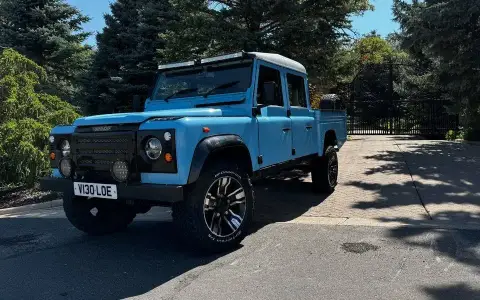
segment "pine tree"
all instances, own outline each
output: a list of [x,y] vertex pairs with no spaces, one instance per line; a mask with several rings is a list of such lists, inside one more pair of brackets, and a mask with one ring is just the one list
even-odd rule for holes
[[166,48],[159,52],[169,60],[179,60],[187,58],[193,58],[243,50],[250,51],[275,52],[296,59],[308,66],[310,74],[321,75],[325,70],[330,68],[330,60],[340,44],[348,36],[346,32],[351,26],[349,17],[354,14],[359,14],[371,7],[368,0],[317,1],[311,0],[304,1],[278,0],[227,0],[217,1],[195,0],[173,0],[174,5],[181,14],[181,21],[175,24],[164,36],[167,42]]
[[164,42],[160,35],[165,30],[169,23],[175,21],[175,14],[167,0],[156,1],[140,0],[119,0],[111,5],[111,14],[105,15],[106,27],[97,37],[98,50],[96,55],[89,84],[93,84],[89,92],[88,103],[88,109],[90,113],[107,113],[130,110],[133,96],[138,95],[145,99],[153,83],[154,76],[158,66],[157,49],[164,48]]
[[480,0],[440,0],[412,1],[394,0],[394,13],[396,20],[400,22],[402,31],[400,35],[403,47],[424,67],[429,68],[432,74],[430,84],[434,88],[438,90],[446,90],[450,97],[458,102],[461,109],[462,120],[472,136],[476,134],[480,140],[480,84],[480,58],[477,53],[480,46]]
[[90,60],[91,48],[82,44],[90,34],[82,31],[82,24],[90,19],[83,15],[75,8],[61,0],[26,0],[22,1],[12,0],[0,0],[0,46],[12,48],[31,59],[46,70],[49,75],[47,82],[43,86],[43,90],[61,97],[66,100],[73,102],[79,91],[79,77],[87,70]]

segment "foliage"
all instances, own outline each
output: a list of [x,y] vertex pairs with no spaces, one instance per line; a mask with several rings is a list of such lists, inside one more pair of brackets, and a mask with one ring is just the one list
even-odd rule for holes
[[456,101],[468,138],[473,137],[476,132],[480,132],[480,84],[480,58],[477,53],[480,45],[480,4],[478,0],[440,0],[412,1],[394,0],[394,13],[397,21],[400,22],[402,31],[400,35],[402,46],[423,67],[427,70],[424,84],[430,85],[433,90]]
[[332,82],[337,83],[351,83],[363,70],[368,68],[373,65],[387,64],[391,62],[397,63],[402,62],[408,59],[408,55],[400,49],[396,48],[391,40],[384,39],[374,31],[366,35],[339,49],[335,54],[333,58],[333,68],[331,74],[333,75]]
[[348,36],[346,31],[351,28],[350,16],[361,13],[372,8],[367,0],[316,1],[264,0],[231,0],[217,1],[195,0],[171,0],[180,15],[179,21],[172,24],[162,36],[166,42],[165,48],[159,51],[160,55],[167,60],[176,61],[233,52],[240,50],[270,52],[278,53],[297,60],[306,65],[312,77],[317,77],[319,81],[326,80],[326,70],[331,68],[331,60],[337,49]]
[[88,98],[88,111],[92,113],[109,113],[117,111],[125,111],[130,109],[133,95],[139,95],[145,100],[153,81],[158,65],[156,50],[164,47],[164,40],[158,35],[165,31],[167,25],[175,20],[175,14],[167,0],[156,1],[140,0],[120,0],[111,4],[111,14],[105,15],[106,27],[97,37],[98,50],[96,54],[91,74],[87,82],[90,87]]
[[41,173],[46,171],[48,167],[46,140],[53,125],[72,123],[78,116],[72,106],[56,97],[45,93],[40,93],[35,90],[41,82],[47,78],[46,71],[31,60],[11,49],[5,49],[0,56],[0,183],[4,184],[15,183],[23,183],[32,184]]
[[446,134],[445,139],[451,141],[459,139],[462,140],[464,139],[464,132],[462,131],[449,130]]
[[88,69],[92,52],[89,46],[82,45],[90,33],[82,32],[82,25],[90,19],[83,15],[75,8],[61,0],[30,0],[26,1],[8,0],[0,0],[0,46],[12,48],[31,59],[46,70],[50,76],[41,84],[44,92],[56,95],[71,102],[75,102],[81,91],[80,79]]
[[394,46],[394,43],[390,40],[384,39],[375,32],[372,32],[363,36],[340,48],[335,54],[333,58],[332,68],[329,70],[330,78],[330,83],[326,86],[334,89],[334,93],[340,95],[345,102],[353,95],[358,102],[366,102],[360,104],[355,107],[356,111],[360,111],[365,119],[371,118],[378,113],[381,115],[386,113],[386,108],[377,102],[391,98],[391,87],[389,82],[390,76],[389,64],[403,61],[408,57],[405,53]]

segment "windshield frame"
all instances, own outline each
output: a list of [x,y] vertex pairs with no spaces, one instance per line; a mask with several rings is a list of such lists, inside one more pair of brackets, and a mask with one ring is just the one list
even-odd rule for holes
[[[196,71],[201,72],[206,72],[210,68],[214,68],[227,69],[231,66],[238,66],[245,65],[245,68],[249,68],[249,76],[244,79],[246,85],[248,82],[248,86],[241,91],[233,92],[236,93],[242,93],[247,92],[248,89],[251,88],[254,68],[254,59],[248,58],[239,59],[228,61],[216,62],[208,63],[192,66],[173,69],[161,71],[156,73],[155,79],[155,83],[151,91],[150,98],[151,101],[163,101],[167,102],[171,101],[175,101],[177,99],[192,98],[196,98],[203,97],[203,93],[198,93],[198,92],[194,95],[182,95],[178,97],[172,97],[167,100],[169,101],[165,101],[166,97],[162,98],[157,96],[158,91],[162,76],[166,74],[187,73],[191,71],[194,75]],[[223,92],[222,93],[223,89],[219,89],[216,93],[212,93],[210,96],[220,95],[227,94],[232,94],[232,92]],[[229,80],[218,82],[218,86],[228,81]],[[217,72],[214,70],[210,70],[207,72]],[[243,80],[243,78],[239,78],[236,80]]]

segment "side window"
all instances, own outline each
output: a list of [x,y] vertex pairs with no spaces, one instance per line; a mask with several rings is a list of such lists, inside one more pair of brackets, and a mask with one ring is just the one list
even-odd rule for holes
[[287,77],[288,88],[290,105],[292,106],[303,107],[307,107],[305,90],[304,79],[303,77],[298,76],[290,74],[288,74]]
[[[281,80],[280,71],[264,66],[260,66],[259,73],[257,92],[257,104],[284,106],[283,101]],[[270,87],[273,88],[274,92],[273,99],[268,99],[265,88],[266,84]]]

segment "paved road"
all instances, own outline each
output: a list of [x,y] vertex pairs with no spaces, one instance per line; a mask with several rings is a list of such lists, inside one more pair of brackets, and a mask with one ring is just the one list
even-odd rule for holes
[[449,231],[428,229],[342,226],[272,223],[256,224],[254,233],[247,237],[240,249],[223,255],[202,257],[186,250],[177,241],[170,222],[137,221],[125,232],[101,238],[88,237],[73,229],[60,213],[50,216],[48,211],[42,211],[43,217],[33,216],[0,219],[0,299],[115,299],[131,297],[142,299],[392,299],[480,299],[480,231],[457,230]]
[[[412,140],[408,137],[354,137],[340,153],[341,171],[340,184],[335,193],[327,197],[311,194],[308,176],[299,172],[286,172],[277,178],[258,183],[256,187],[258,199],[255,229],[239,249],[222,255],[202,257],[185,249],[177,240],[171,224],[168,210],[158,209],[138,219],[127,231],[110,236],[93,238],[80,233],[69,224],[59,208],[0,216],[0,299],[113,299],[135,297],[142,299],[445,299],[480,299],[480,190],[479,161],[480,147],[456,143]],[[336,226],[362,224],[375,226]],[[397,227],[400,222],[411,227]]]

